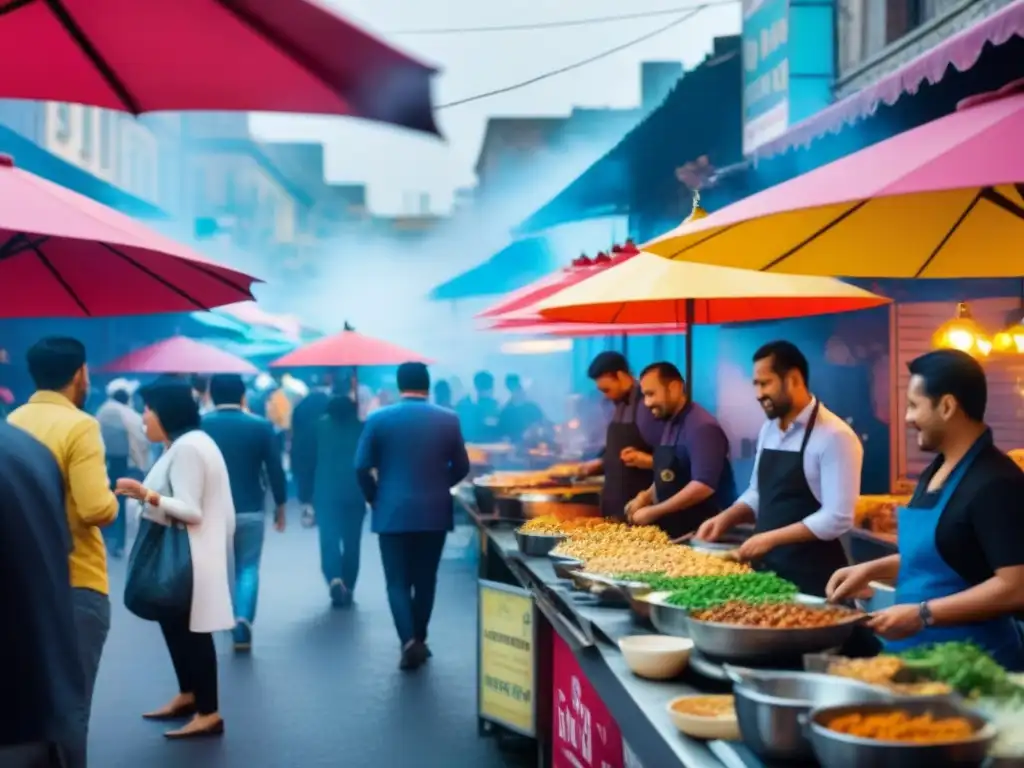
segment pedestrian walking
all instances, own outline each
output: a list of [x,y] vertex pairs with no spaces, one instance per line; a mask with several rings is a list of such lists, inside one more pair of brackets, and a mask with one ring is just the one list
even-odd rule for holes
[[317,517],[322,573],[327,583],[332,604],[339,608],[351,605],[359,571],[362,532],[366,511],[366,502],[351,469],[363,427],[358,417],[358,407],[350,395],[339,395],[330,400],[316,427],[315,453],[310,457],[315,469],[313,496]]
[[75,736],[67,746],[67,758],[70,768],[87,765],[87,740],[93,690],[110,625],[109,585],[105,542],[100,529],[114,522],[118,514],[118,502],[110,488],[100,427],[97,420],[82,410],[90,389],[85,346],[75,338],[49,337],[34,344],[27,353],[27,367],[37,390],[27,403],[10,414],[8,422],[26,431],[50,449],[61,470],[67,519],[72,543],[69,561],[69,573],[77,639],[85,686]]
[[426,366],[421,363],[404,363],[398,369],[397,382],[401,396],[399,402],[376,411],[368,417],[357,449],[355,463],[358,481],[372,512],[372,529],[378,535],[390,607],[401,644],[400,668],[410,671],[421,666],[431,655],[427,643],[427,631],[434,603],[437,575],[447,533],[455,527],[451,488],[465,478],[471,467],[456,413],[429,403],[430,379]]
[[[212,632],[234,628],[227,559],[235,527],[235,514],[228,471],[223,457],[215,442],[201,430],[199,408],[188,383],[175,380],[159,380],[142,391],[146,407],[143,416],[148,439],[165,444],[165,450],[142,483],[126,477],[117,482],[117,492],[143,503],[142,515],[156,525],[185,525],[191,557],[192,589],[190,604],[179,614],[165,616],[159,621],[178,680],[179,692],[166,706],[143,715],[148,720],[166,721],[191,718],[183,727],[165,733],[168,739],[187,739],[224,734],[224,722],[219,712],[216,652]],[[136,554],[133,550],[128,581]]]
[[241,376],[233,374],[213,375],[208,389],[214,410],[202,417],[202,428],[213,440],[223,455],[227,468],[236,518],[233,552],[234,556],[234,591],[235,623],[233,634],[235,650],[241,652],[251,651],[253,626],[258,601],[260,569],[266,527],[268,487],[275,506],[274,523],[276,530],[283,533],[286,523],[287,484],[274,426],[266,419],[245,411],[246,388]]

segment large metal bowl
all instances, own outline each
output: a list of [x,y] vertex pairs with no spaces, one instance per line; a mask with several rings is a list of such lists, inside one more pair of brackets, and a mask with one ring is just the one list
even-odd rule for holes
[[681,637],[690,637],[687,622],[688,610],[669,604],[665,601],[673,593],[669,591],[649,592],[639,599],[649,604],[649,619],[657,631],[663,634]]
[[562,541],[567,537],[563,534],[539,534],[525,533],[518,530],[515,533],[517,544],[520,552],[525,555],[535,557],[544,557]]
[[[996,734],[995,728],[979,715],[951,700],[919,699],[902,699],[889,703],[858,704],[814,709],[806,718],[808,736],[818,761],[829,768],[943,768],[950,765],[959,768],[976,768],[983,765]],[[913,716],[929,713],[936,717],[964,717],[975,727],[975,735],[962,741],[939,744],[927,744],[900,742],[884,742],[841,734],[829,729],[826,724],[839,716],[856,713],[867,714],[889,712],[896,708]]]
[[812,761],[814,756],[810,741],[806,738],[802,721],[814,708],[871,702],[891,702],[894,696],[887,690],[858,681],[831,675],[801,672],[738,670],[727,666],[726,671],[734,681],[735,706],[743,740],[750,750],[764,761]]
[[851,636],[856,626],[865,618],[864,614],[851,612],[850,618],[839,623],[823,627],[782,629],[753,627],[697,620],[686,613],[686,631],[698,650],[704,655],[725,661],[746,662],[781,656],[788,657],[798,657],[808,653],[814,653],[842,646]]

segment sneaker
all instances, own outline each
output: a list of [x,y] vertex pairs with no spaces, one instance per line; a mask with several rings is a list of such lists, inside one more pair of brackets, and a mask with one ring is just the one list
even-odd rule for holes
[[305,528],[313,528],[316,524],[316,520],[314,508],[310,505],[303,505],[300,520],[300,524]]
[[417,641],[413,641],[404,648],[402,652],[399,668],[404,671],[413,671],[425,664],[430,654],[429,650],[424,644]]
[[341,579],[333,579],[330,583],[329,590],[332,606],[336,608],[341,608],[348,607],[352,601],[351,594]]
[[235,627],[233,631],[234,649],[236,653],[246,653],[251,651],[252,643],[252,629],[250,623],[243,619],[238,619]]

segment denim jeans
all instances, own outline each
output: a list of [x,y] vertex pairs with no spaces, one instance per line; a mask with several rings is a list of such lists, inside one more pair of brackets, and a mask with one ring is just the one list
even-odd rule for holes
[[111,611],[109,596],[90,589],[76,588],[72,591],[75,624],[80,657],[85,679],[85,693],[83,705],[79,713],[75,737],[67,747],[67,768],[85,768],[87,761],[88,730],[93,694],[103,650],[109,632]]
[[56,745],[44,743],[36,743],[23,745],[5,746],[0,746],[0,768],[64,768],[67,764],[64,759],[62,750]]
[[[108,526],[101,530],[110,553],[116,556],[123,555],[126,544],[126,497],[118,496],[118,503],[119,507],[117,518]],[[107,470],[112,489],[114,488],[118,479],[128,477],[135,477],[137,473],[129,473],[128,458],[122,457],[107,456]]]
[[330,504],[319,500],[316,509],[321,558],[321,569],[324,577],[329,586],[334,580],[341,580],[349,593],[354,591],[359,572],[363,525],[366,513],[366,502],[358,501]]
[[425,643],[435,598],[437,574],[447,534],[446,530],[388,534],[380,534],[379,541],[387,588],[388,599],[398,635],[403,646],[413,639]]
[[261,512],[244,512],[236,514],[236,529],[234,537],[234,571],[235,575],[234,606],[236,619],[242,619],[251,626],[255,618],[259,588],[259,573],[266,528],[266,513]]

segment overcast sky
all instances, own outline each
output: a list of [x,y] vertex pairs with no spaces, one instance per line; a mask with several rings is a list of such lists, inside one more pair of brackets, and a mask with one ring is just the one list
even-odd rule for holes
[[[512,92],[439,112],[439,123],[446,142],[358,120],[280,115],[253,115],[252,126],[257,136],[269,140],[320,140],[326,145],[327,179],[334,182],[366,182],[369,186],[371,208],[378,213],[398,213],[420,193],[429,193],[435,212],[448,209],[454,189],[474,184],[473,167],[488,116],[566,115],[573,106],[635,107],[639,99],[639,62],[646,60],[679,60],[692,67],[709,51],[713,36],[738,33],[740,25],[740,3],[706,8],[690,20],[646,42],[582,68]],[[495,3],[472,0],[326,0],[348,18],[386,37],[391,43],[442,69],[435,86],[435,103],[443,103],[514,83],[589,57],[665,25],[674,15],[545,30],[434,35],[395,35],[398,30],[536,23],[687,7],[698,4],[696,0],[641,0],[637,4],[611,0],[564,0],[549,4],[518,0]]]

